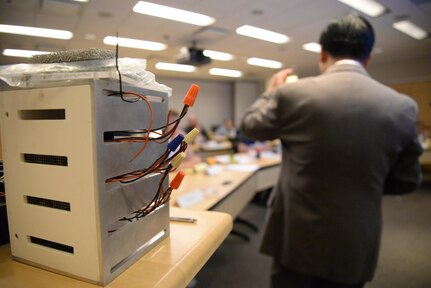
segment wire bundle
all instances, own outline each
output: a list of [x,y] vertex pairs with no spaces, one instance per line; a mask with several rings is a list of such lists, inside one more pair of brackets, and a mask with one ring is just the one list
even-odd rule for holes
[[[132,132],[131,134],[145,134],[145,137],[139,136],[133,136],[112,140],[115,142],[144,142],[144,146],[137,151],[130,161],[132,161],[138,157],[145,149],[150,141],[154,141],[159,144],[167,142],[172,136],[175,132],[182,118],[187,114],[189,107],[192,107],[199,92],[200,87],[196,84],[192,84],[189,89],[183,100],[184,105],[182,110],[179,116],[176,120],[169,122],[169,113],[167,119],[167,125],[153,129],[152,127],[154,115],[151,105],[146,96],[137,93],[129,92],[118,92],[110,94],[108,96],[120,95],[121,99],[126,102],[130,103],[134,103],[140,100],[145,101],[149,109],[150,113],[150,118],[148,128],[137,131]],[[131,96],[134,98],[128,98],[123,96]]]
[[173,189],[178,189],[185,175],[183,171],[179,171],[175,177],[170,184],[169,188],[165,191],[163,191],[163,183],[170,172],[171,172],[178,168],[180,164],[181,164],[185,157],[185,153],[181,152],[172,160],[168,167],[164,170],[163,175],[160,180],[158,189],[155,195],[151,201],[146,206],[131,213],[132,216],[120,218],[119,221],[127,221],[131,222],[134,220],[138,220],[154,211],[158,207],[164,204],[169,200],[171,193]]
[[[140,179],[150,174],[159,173],[163,173],[159,183],[158,188],[152,200],[146,206],[131,213],[131,216],[121,218],[119,221],[130,221],[137,220],[149,214],[169,200],[171,193],[173,189],[178,189],[184,177],[184,172],[179,171],[171,183],[167,190],[163,191],[163,184],[169,174],[178,168],[186,156],[185,151],[187,148],[188,144],[192,143],[199,132],[196,128],[184,136],[180,134],[169,143],[165,152],[152,163],[149,167],[110,178],[105,181],[107,183],[119,182],[125,184],[131,183]],[[199,90],[199,85],[192,84],[183,100],[184,106],[178,118],[169,123],[169,113],[167,118],[167,122],[165,126],[157,128],[152,128],[154,115],[151,105],[146,96],[137,93],[119,91],[108,96],[119,95],[123,101],[130,103],[134,103],[140,100],[145,101],[150,111],[150,118],[148,128],[128,133],[129,137],[125,137],[112,140],[115,142],[144,142],[143,147],[132,157],[131,162],[144,151],[150,141],[160,144],[167,142],[175,132],[182,118],[187,114],[188,108],[193,106]],[[136,133],[136,137],[132,135]]]
[[[181,153],[185,152],[189,144],[193,142],[199,132],[195,127],[193,130],[188,133],[185,137],[181,134],[176,137],[169,143],[165,152],[147,168],[142,169],[107,179],[105,183],[120,182],[125,184],[127,183],[131,183],[140,179],[152,173],[161,172],[168,163]],[[173,155],[169,156],[173,151],[174,153]]]

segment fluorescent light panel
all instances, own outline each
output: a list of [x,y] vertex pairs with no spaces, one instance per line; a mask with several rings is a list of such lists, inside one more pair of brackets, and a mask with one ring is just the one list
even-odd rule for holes
[[163,70],[175,71],[182,72],[194,72],[196,69],[196,67],[191,65],[177,64],[173,63],[159,62],[155,64],[156,69]]
[[225,61],[229,61],[233,59],[234,58],[232,54],[217,51],[211,50],[207,50],[207,49],[203,51],[203,53],[204,55],[211,58],[211,59]]
[[111,45],[117,45],[117,40],[119,46],[124,47],[140,49],[146,50],[157,51],[165,50],[168,47],[165,44],[157,42],[148,41],[135,39],[118,37],[114,36],[107,36],[103,39],[104,44]]
[[188,11],[167,6],[152,3],[144,1],[140,1],[133,6],[133,11],[138,13],[167,19],[186,23],[201,26],[207,26],[212,24],[216,21],[214,18],[201,14]]
[[32,27],[26,26],[6,25],[0,24],[0,32],[5,33],[15,34],[22,35],[38,37],[50,38],[66,40],[73,38],[73,33],[69,31],[63,30],[43,28]]
[[224,69],[218,68],[211,68],[209,71],[210,74],[213,75],[223,76],[232,77],[240,77],[242,76],[242,72],[237,70]]
[[280,68],[284,65],[281,62],[272,60],[265,59],[253,57],[248,59],[247,58],[247,63],[251,65],[259,66],[264,67],[276,69]]
[[5,56],[20,57],[29,58],[35,55],[39,55],[51,53],[52,52],[42,51],[27,50],[17,49],[4,49],[2,53]]
[[303,49],[308,51],[316,53],[320,53],[321,51],[321,45],[319,43],[313,42],[309,42],[311,43],[307,43],[302,46]]
[[379,16],[383,14],[387,11],[386,7],[379,3],[379,2],[371,0],[337,0],[355,9],[368,15],[368,16],[375,17]]
[[289,37],[283,34],[278,33],[260,28],[248,25],[244,25],[236,29],[236,33],[241,35],[250,37],[258,39],[275,43],[280,44],[290,41]]
[[428,37],[429,35],[426,31],[408,20],[404,20],[396,22],[391,26],[397,30],[406,34],[413,38],[418,40],[422,40]]

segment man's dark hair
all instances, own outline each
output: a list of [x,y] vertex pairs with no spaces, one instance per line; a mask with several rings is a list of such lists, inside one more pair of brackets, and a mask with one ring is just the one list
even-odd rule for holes
[[374,31],[370,23],[364,18],[358,15],[351,13],[336,19],[328,24],[320,36],[320,43],[323,51],[325,51],[333,57],[338,58],[349,58],[362,61],[368,58],[373,48],[375,36],[374,35]]

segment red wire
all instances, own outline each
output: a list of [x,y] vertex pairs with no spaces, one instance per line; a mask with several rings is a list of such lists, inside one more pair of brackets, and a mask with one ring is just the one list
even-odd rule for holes
[[123,92],[123,94],[136,96],[137,97],[145,101],[150,111],[150,120],[149,125],[147,129],[147,134],[144,141],[145,143],[141,149],[137,151],[130,161],[130,162],[137,158],[145,149],[147,146],[149,142],[149,137],[153,122],[154,116],[153,110],[151,105],[146,97],[140,94],[135,93],[131,92]]

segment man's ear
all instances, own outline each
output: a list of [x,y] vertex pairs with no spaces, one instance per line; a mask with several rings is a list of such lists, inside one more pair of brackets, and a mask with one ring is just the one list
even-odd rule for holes
[[370,56],[368,57],[363,61],[362,62],[363,66],[366,68],[369,64],[370,60]]
[[320,53],[319,62],[319,67],[320,73],[324,73],[327,69],[330,66],[328,65],[329,59],[329,55],[326,51],[322,50]]
[[320,62],[322,63],[326,63],[328,59],[328,53],[326,51],[322,50],[320,53]]

